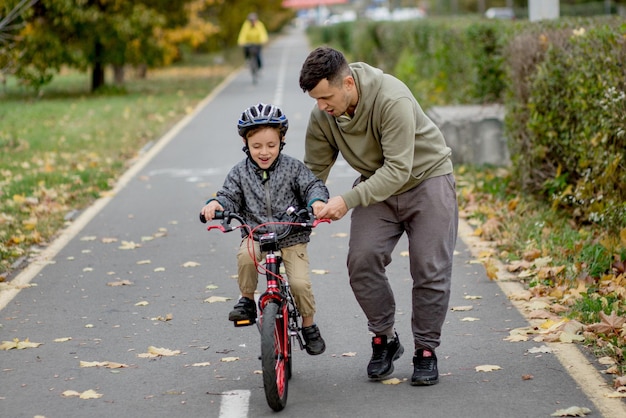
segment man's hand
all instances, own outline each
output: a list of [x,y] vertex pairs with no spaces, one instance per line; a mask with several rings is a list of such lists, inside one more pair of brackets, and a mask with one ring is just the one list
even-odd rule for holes
[[341,196],[334,196],[336,197],[331,197],[324,207],[314,212],[318,219],[327,218],[335,221],[341,219],[348,211],[347,205]]

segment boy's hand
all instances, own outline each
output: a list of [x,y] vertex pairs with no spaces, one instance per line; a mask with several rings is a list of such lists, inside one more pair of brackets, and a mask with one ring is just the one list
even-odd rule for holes
[[202,208],[201,212],[207,221],[211,221],[215,216],[215,212],[218,211],[224,211],[223,207],[221,205],[218,201],[214,200],[212,200],[212,201]]
[[330,219],[334,221],[341,219],[348,211],[347,205],[341,196],[336,196],[330,198],[328,202],[320,209],[315,209],[314,207],[314,212],[317,218],[326,218]]

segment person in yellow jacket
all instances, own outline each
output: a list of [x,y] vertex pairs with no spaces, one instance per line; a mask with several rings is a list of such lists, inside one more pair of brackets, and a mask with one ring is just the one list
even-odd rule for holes
[[246,59],[253,58],[254,52],[256,52],[256,57],[258,64],[258,68],[261,69],[262,67],[261,50],[263,45],[267,43],[268,39],[268,35],[265,26],[258,18],[257,13],[250,13],[241,28],[238,38],[238,45],[244,47],[244,55]]

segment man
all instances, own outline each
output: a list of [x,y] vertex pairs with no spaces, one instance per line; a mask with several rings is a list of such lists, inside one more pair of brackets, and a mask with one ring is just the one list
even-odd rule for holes
[[311,52],[303,64],[299,78],[300,87],[318,103],[311,113],[306,134],[304,163],[325,182],[339,153],[360,175],[352,189],[339,196],[333,196],[315,216],[339,220],[352,208],[349,248],[347,263],[351,287],[368,320],[368,328],[374,335],[372,342],[373,353],[367,368],[368,378],[380,381],[394,371],[393,362],[403,354],[404,349],[395,330],[395,299],[385,273],[393,249],[405,231],[409,241],[410,272],[413,280],[412,293],[412,331],[415,348],[411,384],[415,386],[438,384],[438,370],[435,350],[440,344],[441,329],[448,309],[453,256],[458,224],[458,211],[450,150],[438,128],[425,114],[406,85],[399,80],[365,63],[348,64],[342,53],[329,47],[320,47]]

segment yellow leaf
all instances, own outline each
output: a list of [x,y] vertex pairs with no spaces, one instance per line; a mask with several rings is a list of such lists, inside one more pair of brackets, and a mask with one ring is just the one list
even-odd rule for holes
[[400,379],[396,378],[390,378],[392,379],[387,379],[382,381],[381,383],[387,385],[394,385],[401,384],[402,382]]
[[165,270],[165,268],[163,267],[157,267],[159,268],[155,268],[154,271],[155,272],[164,272]]
[[179,350],[171,350],[164,348],[158,348],[153,346],[149,346],[151,347],[148,347],[148,353],[153,354],[155,354],[161,356],[174,356],[179,354],[182,352]]
[[329,271],[328,270],[318,269],[314,269],[310,271],[313,272],[311,273],[318,275],[324,275],[329,273]]
[[620,230],[620,238],[622,247],[626,247],[626,228],[624,228]]
[[121,245],[117,248],[124,250],[127,250],[134,249],[142,246],[140,245],[142,244],[137,244],[131,241],[122,241]]
[[342,354],[343,357],[354,357],[356,356],[356,352],[347,352]]
[[401,257],[409,257],[409,251],[401,251],[400,254]]
[[471,317],[464,317],[466,318],[462,318],[461,321],[466,322],[470,322],[477,321],[481,320],[479,318]]
[[482,262],[485,268],[487,277],[491,280],[496,280],[498,279],[497,272],[499,270],[493,259],[488,259]]
[[452,307],[451,310],[454,311],[468,311],[473,309],[473,306],[469,305],[470,306],[460,306]]
[[76,391],[72,390],[67,390],[62,393],[62,396],[67,397],[75,397],[80,396],[80,393]]
[[80,394],[80,399],[97,399],[103,396],[103,395],[98,393],[93,390],[87,390]]
[[136,264],[139,265],[150,264],[151,262],[151,260],[140,260],[139,262],[138,260]]
[[183,264],[183,267],[187,268],[191,267],[195,267],[200,266],[200,263],[192,261],[188,261]]
[[24,195],[19,195],[15,194],[17,195],[13,195],[13,200],[15,203],[22,204],[26,201],[26,199]]
[[528,341],[529,337],[525,335],[518,334],[516,335],[511,335],[503,339],[504,341],[517,342],[521,342]]
[[135,304],[135,306],[146,306],[150,303],[146,301],[140,301]]
[[66,342],[72,340],[72,338],[70,337],[63,337],[61,338],[57,338],[52,341],[56,342]]
[[119,286],[130,285],[134,284],[130,281],[126,279],[124,280],[120,280],[112,282],[107,283],[108,286],[116,287]]
[[501,367],[496,365],[482,365],[480,366],[476,366],[475,369],[478,372],[489,372],[494,371],[501,370]]
[[93,361],[95,362],[80,361],[79,364],[80,367],[84,368],[97,367],[101,367],[106,366],[107,363],[105,362],[101,362]]
[[558,417],[571,416],[578,417],[582,417],[586,415],[591,413],[590,409],[583,407],[573,406],[566,409],[560,409],[555,412],[550,416]]
[[222,362],[231,362],[238,361],[239,359],[239,357],[225,357],[220,360]]
[[212,364],[209,362],[203,362],[199,363],[195,363],[191,365],[194,367],[200,367],[209,366]]
[[482,299],[482,296],[475,296],[468,295],[464,296],[464,299],[469,300],[473,300]]

